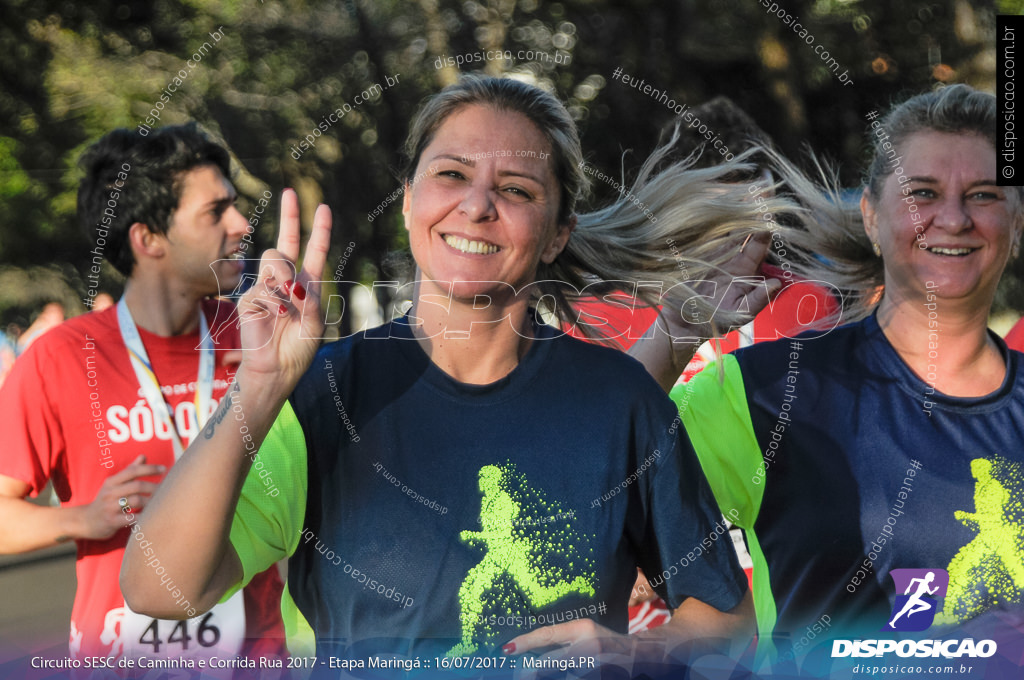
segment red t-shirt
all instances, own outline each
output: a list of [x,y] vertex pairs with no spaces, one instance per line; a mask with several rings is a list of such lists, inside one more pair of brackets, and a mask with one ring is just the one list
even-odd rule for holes
[[[724,354],[757,342],[795,336],[807,330],[828,330],[820,325],[839,309],[838,301],[829,289],[817,282],[783,278],[777,268],[772,267],[767,273],[783,281],[783,287],[771,302],[744,327],[730,332],[714,342],[705,342],[688,364],[681,377],[682,381],[688,381],[714,358],[716,347]],[[644,337],[656,319],[658,310],[626,293],[615,293],[602,300],[582,300],[574,304],[580,322],[592,325],[605,337],[613,337],[624,350],[628,350],[639,338]],[[573,337],[587,339],[576,325],[568,330]],[[839,322],[835,318],[832,327]]]
[[[116,306],[71,319],[48,332],[19,357],[0,390],[0,409],[6,419],[4,455],[0,457],[0,474],[26,482],[35,497],[51,481],[63,505],[72,506],[91,504],[105,479],[125,468],[143,453],[148,464],[174,465],[174,451],[169,431],[159,425],[142,393],[119,330]],[[77,540],[77,588],[71,617],[70,648],[73,657],[121,655],[127,641],[122,630],[125,602],[117,584],[124,550],[132,531],[126,528],[106,540]],[[200,333],[162,338],[139,327],[139,333],[185,447],[198,433],[194,401],[199,362]],[[281,579],[274,567],[255,578],[243,595],[245,609],[243,654],[282,655],[284,634],[280,613]],[[191,629],[172,630],[176,624],[160,622],[144,635],[141,646],[148,656],[178,656],[190,642],[192,653],[199,649],[198,640],[184,641]],[[232,303],[207,300],[203,311],[216,338],[218,351],[240,346]],[[216,351],[211,411],[224,395],[235,367],[224,364],[224,352]],[[221,631],[203,630],[204,642],[212,641]]]
[[838,325],[839,302],[829,289],[817,282],[783,279],[783,287],[772,301],[746,325],[723,336],[720,340],[705,342],[692,357],[681,377],[681,381],[687,382],[704,368],[710,361],[714,361],[719,353],[724,354],[755,343],[793,337],[809,330],[824,332]]

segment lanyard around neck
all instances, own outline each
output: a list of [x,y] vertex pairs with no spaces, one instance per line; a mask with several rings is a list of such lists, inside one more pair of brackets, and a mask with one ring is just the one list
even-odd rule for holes
[[[181,456],[185,448],[149,359],[135,323],[123,296],[117,305],[118,320],[122,339],[128,351],[130,360],[143,393],[154,415],[154,419],[159,420],[170,433],[176,460]],[[213,343],[205,316],[200,305],[199,333],[201,340],[198,375],[195,385],[195,395],[194,400],[196,424],[196,431],[202,428],[208,415],[211,403],[214,377],[214,354]]]

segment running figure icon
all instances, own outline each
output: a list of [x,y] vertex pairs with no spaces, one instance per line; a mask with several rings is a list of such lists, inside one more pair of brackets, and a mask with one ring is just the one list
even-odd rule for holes
[[521,521],[524,512],[520,502],[513,498],[508,489],[513,480],[499,466],[487,465],[479,471],[479,488],[483,495],[480,514],[481,531],[462,531],[459,538],[463,543],[484,548],[486,552],[482,560],[468,571],[459,592],[462,626],[461,642],[447,652],[447,656],[460,656],[477,652],[482,637],[487,637],[484,613],[486,591],[500,587],[499,581],[512,581],[531,609],[544,607],[570,594],[593,596],[595,592],[592,579],[582,575],[569,580],[561,580],[544,571],[536,556],[559,552],[557,546],[545,546],[542,537],[529,537],[523,529],[528,523]]
[[1024,561],[1020,558],[1024,547],[1024,524],[1020,521],[1024,513],[1021,495],[1024,480],[1019,469],[1010,462],[996,460],[1006,479],[1002,482],[995,474],[997,465],[988,459],[979,458],[971,461],[971,472],[976,481],[974,497],[975,512],[956,510],[953,516],[964,525],[977,532],[976,537],[958,551],[947,567],[950,577],[949,590],[943,611],[935,620],[940,623],[951,624],[966,621],[996,602],[1019,603],[1024,592]]
[[[929,585],[935,580],[935,574],[930,570],[924,578],[915,578],[911,580],[903,595],[910,595],[903,607],[893,618],[888,624],[891,628],[895,628],[895,622],[905,614],[907,618],[916,613],[931,610],[935,605],[922,599],[922,595],[934,595],[939,589],[939,587],[929,588]],[[911,595],[910,592],[916,582],[918,585],[916,591]]]

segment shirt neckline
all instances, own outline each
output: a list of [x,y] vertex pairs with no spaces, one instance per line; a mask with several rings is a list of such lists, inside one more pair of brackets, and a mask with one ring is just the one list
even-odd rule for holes
[[559,337],[557,330],[547,324],[537,323],[535,314],[531,309],[530,314],[534,336],[526,353],[509,374],[491,383],[480,385],[461,382],[453,378],[432,362],[415,338],[407,315],[390,323],[388,337],[397,340],[400,351],[410,370],[415,371],[430,387],[446,396],[475,403],[493,403],[516,397],[536,378],[547,359],[553,341]]
[[965,412],[986,411],[1002,406],[1002,402],[1012,396],[1017,377],[1018,366],[1016,353],[1010,351],[1003,340],[989,328],[988,335],[994,339],[1003,359],[1006,370],[1002,384],[995,390],[988,394],[977,397],[958,397],[941,392],[919,377],[909,366],[894,348],[877,321],[877,310],[862,322],[862,331],[868,343],[879,346],[878,357],[887,373],[897,379],[901,389],[919,399],[930,401],[946,409]]

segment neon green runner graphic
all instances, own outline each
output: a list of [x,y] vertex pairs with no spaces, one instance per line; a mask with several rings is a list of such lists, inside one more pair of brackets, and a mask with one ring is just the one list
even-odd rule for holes
[[998,603],[1018,603],[1024,587],[1024,477],[1017,465],[999,458],[991,460],[979,458],[971,461],[971,471],[976,481],[974,496],[975,512],[958,510],[953,515],[964,525],[977,532],[977,537],[960,549],[948,564],[949,584],[943,612],[936,617],[936,623],[951,624],[965,621]]
[[[479,474],[479,488],[483,495],[480,515],[481,531],[461,531],[461,542],[484,549],[483,559],[468,572],[459,590],[460,613],[462,631],[461,642],[447,652],[447,656],[472,655],[482,646],[494,645],[499,632],[484,615],[485,610],[498,611],[504,616],[529,614],[531,608],[542,608],[569,594],[593,596],[595,581],[588,537],[573,531],[571,522],[549,522],[552,517],[572,517],[575,513],[563,514],[556,503],[546,501],[541,493],[530,488],[524,476],[516,473],[511,463],[503,466],[484,465]],[[555,557],[564,567],[551,563]]]

